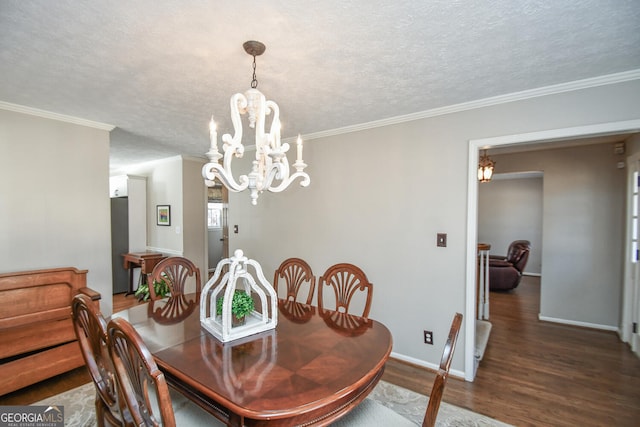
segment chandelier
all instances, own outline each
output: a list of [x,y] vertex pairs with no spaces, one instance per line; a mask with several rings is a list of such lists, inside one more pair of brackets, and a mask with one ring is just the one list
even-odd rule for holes
[[478,169],[478,178],[479,182],[487,182],[491,181],[494,169],[495,163],[497,163],[487,156],[485,149],[483,154],[480,158]]
[[[258,82],[256,76],[256,56],[263,54],[266,48],[263,43],[256,41],[247,41],[243,45],[245,51],[253,57],[253,76],[250,88],[244,94],[236,93],[230,97],[231,117],[234,129],[234,135],[226,134],[222,136],[223,154],[218,151],[216,125],[212,116],[210,124],[210,149],[206,154],[210,162],[204,165],[202,173],[208,186],[212,186],[216,177],[232,192],[250,191],[251,203],[256,206],[259,195],[264,191],[279,192],[285,190],[296,178],[301,178],[300,186],[307,187],[310,183],[310,176],[302,170],[307,166],[302,159],[302,141],[299,135],[297,139],[297,157],[293,165],[295,173],[291,174],[286,154],[290,147],[288,143],[281,143],[280,130],[279,107],[274,101],[268,100],[257,88]],[[241,117],[244,113],[248,115],[249,127],[255,128],[255,155],[250,172],[235,179],[231,170],[232,158],[242,158],[246,147],[242,143],[243,127]],[[268,134],[265,130],[266,116],[273,114]]]

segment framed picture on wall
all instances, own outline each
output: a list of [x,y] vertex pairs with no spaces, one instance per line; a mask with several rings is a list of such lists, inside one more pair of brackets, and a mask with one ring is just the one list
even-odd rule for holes
[[160,226],[170,226],[171,224],[170,211],[170,205],[157,205],[157,225]]

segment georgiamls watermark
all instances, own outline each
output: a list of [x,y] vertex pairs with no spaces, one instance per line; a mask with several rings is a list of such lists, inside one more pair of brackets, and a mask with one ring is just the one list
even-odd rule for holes
[[0,406],[0,427],[64,427],[64,406],[44,406]]

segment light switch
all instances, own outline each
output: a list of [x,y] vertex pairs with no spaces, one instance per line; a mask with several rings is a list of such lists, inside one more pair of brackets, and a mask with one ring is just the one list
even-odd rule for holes
[[447,234],[445,233],[438,233],[437,236],[437,246],[440,247],[446,247],[447,245]]
[[239,227],[238,225],[234,225],[233,230],[234,228],[234,233],[237,234],[239,233]]

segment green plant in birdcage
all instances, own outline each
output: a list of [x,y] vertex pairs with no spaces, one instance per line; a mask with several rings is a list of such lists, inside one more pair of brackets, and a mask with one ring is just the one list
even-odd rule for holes
[[[168,284],[163,278],[159,281],[154,281],[154,290],[157,297],[162,298],[167,297],[170,293],[170,289]],[[146,282],[139,285],[134,295],[141,301],[147,301],[150,297],[149,285]]]
[[[248,294],[244,291],[236,289],[233,296],[231,309],[232,313],[237,319],[242,320],[245,316],[253,311],[255,307],[253,298]],[[216,315],[222,315],[224,297],[219,297],[216,302]]]

